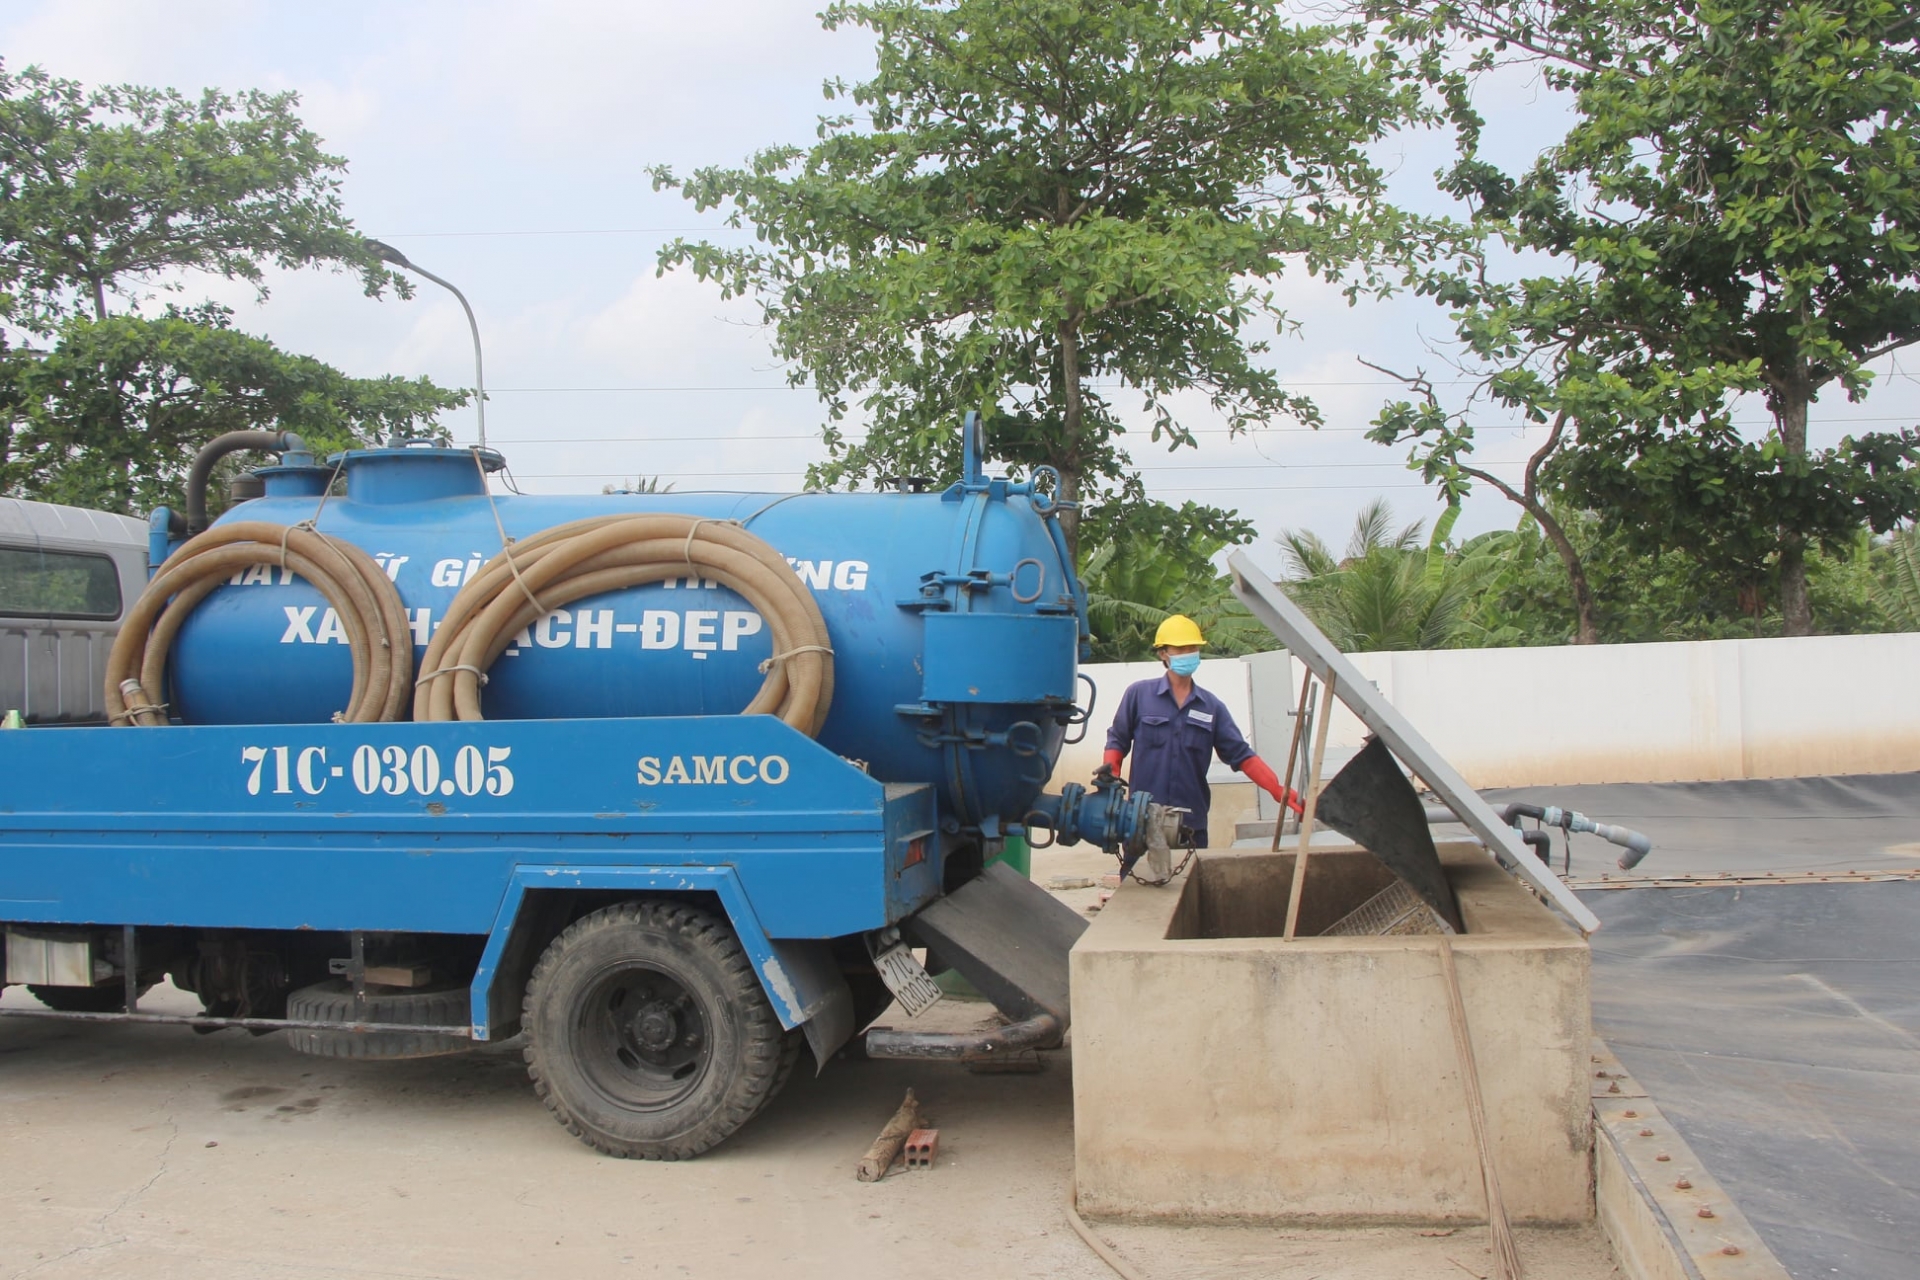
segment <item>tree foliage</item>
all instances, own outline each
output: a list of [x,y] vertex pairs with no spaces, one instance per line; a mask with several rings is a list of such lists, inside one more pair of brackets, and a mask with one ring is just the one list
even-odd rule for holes
[[249,281],[264,295],[264,269],[325,265],[358,272],[368,295],[408,291],[360,237],[342,211],[338,188],[345,163],[299,122],[293,94],[207,92],[192,100],[170,90],[128,85],[91,89],[32,67],[16,74],[0,69],[0,319],[11,330],[0,337],[0,492],[127,512],[179,499],[179,484],[200,444],[229,429],[296,429],[318,448],[343,447],[364,434],[424,431],[435,415],[468,399],[423,379],[357,378],[233,329],[231,311],[213,304],[152,310],[149,291],[183,291],[194,272]]
[[1288,529],[1277,536],[1287,558],[1288,573],[1282,584],[1339,650],[1347,652],[1454,648],[1483,644],[1489,638],[1476,619],[1476,606],[1493,578],[1503,569],[1501,537],[1482,540],[1466,554],[1451,549],[1448,540],[1459,509],[1450,506],[1428,539],[1420,520],[1394,531],[1389,505],[1379,498],[1361,510],[1343,556],[1338,559],[1314,532]]
[[168,273],[195,269],[261,285],[265,264],[293,269],[325,263],[358,271],[370,297],[392,284],[405,297],[409,287],[369,250],[342,211],[338,188],[346,161],[328,153],[295,114],[297,96],[250,91],[236,96],[210,90],[193,100],[171,90],[123,84],[93,89],[33,67],[15,74],[0,68],[0,278],[8,322],[44,335],[78,312],[105,320],[110,298],[140,287],[175,286]]
[[1251,539],[1251,527],[1238,520],[1219,526],[1204,509],[1190,503],[1180,509],[1149,501],[1126,511],[1123,519],[1114,505],[1095,513],[1084,526],[1080,573],[1087,590],[1095,661],[1142,661],[1152,658],[1154,631],[1169,616],[1182,613],[1194,619],[1206,636],[1209,654],[1230,657],[1270,647],[1272,637],[1231,593],[1230,579],[1216,571],[1212,558],[1229,545]]
[[[1318,424],[1319,412],[1265,366],[1258,326],[1289,321],[1271,286],[1290,267],[1359,288],[1390,285],[1384,266],[1429,253],[1435,228],[1389,206],[1369,146],[1422,111],[1418,89],[1363,49],[1364,29],[1297,25],[1268,0],[875,0],[829,7],[826,25],[867,27],[877,38],[878,71],[864,84],[829,83],[826,95],[850,110],[823,119],[815,145],[770,147],[738,169],[654,170],[655,182],[756,231],[759,245],[743,249],[677,241],[661,252],[661,270],[686,265],[728,294],[756,297],[795,385],[811,382],[827,405],[829,460],[812,478],[828,485],[888,474],[951,474],[958,459],[954,425],[967,408],[989,411],[992,455],[1021,467],[1053,466],[1067,501],[1139,503],[1143,491],[1122,444],[1121,398],[1134,395],[1151,418],[1150,440],[1171,449],[1194,443],[1184,405],[1204,404],[1237,431],[1280,417]],[[855,399],[870,424],[860,439],[844,429]]]
[[[1431,281],[1473,358],[1492,363],[1487,389],[1532,421],[1571,423],[1572,441],[1547,468],[1548,479],[1576,505],[1607,513],[1644,553],[1675,551],[1759,590],[1776,587],[1788,634],[1813,628],[1804,558],[1811,543],[1841,554],[1863,524],[1881,532],[1920,509],[1920,433],[1863,434],[1829,450],[1808,448],[1808,408],[1826,390],[1864,396],[1873,359],[1920,339],[1920,29],[1908,6],[1887,0],[1466,0],[1441,6],[1380,0],[1368,6],[1403,43],[1425,51],[1464,41],[1468,73],[1507,58],[1538,59],[1549,84],[1572,94],[1576,119],[1567,137],[1516,178],[1469,154],[1446,181],[1511,248],[1552,258],[1563,271],[1504,283],[1461,272]],[[1446,475],[1472,445],[1460,416],[1403,413],[1390,436],[1427,439],[1414,461]],[[1765,440],[1749,440],[1732,422],[1740,396],[1761,398],[1774,422]]]
[[82,315],[62,323],[55,346],[41,354],[14,354],[4,368],[13,410],[0,425],[0,493],[129,513],[179,502],[185,474],[199,446],[220,433],[266,426],[299,432],[318,452],[347,448],[368,434],[407,433],[439,412],[464,404],[468,394],[398,377],[351,378],[319,360],[283,351],[270,342],[233,330],[226,310],[209,305],[150,318],[116,314],[101,322]]

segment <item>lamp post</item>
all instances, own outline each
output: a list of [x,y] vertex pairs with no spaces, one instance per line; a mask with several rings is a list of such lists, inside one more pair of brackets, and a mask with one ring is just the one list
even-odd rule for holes
[[485,398],[481,344],[479,329],[473,310],[462,292],[448,280],[413,263],[397,249],[378,240],[368,239],[365,243],[385,262],[415,273],[443,287],[453,294],[462,306],[469,324],[474,348],[476,407],[478,419],[478,443],[481,448],[487,447],[484,410]]

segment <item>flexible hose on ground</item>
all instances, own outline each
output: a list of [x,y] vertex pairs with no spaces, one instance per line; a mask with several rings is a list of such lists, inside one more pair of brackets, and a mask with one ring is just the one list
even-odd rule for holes
[[694,575],[715,580],[743,596],[766,621],[772,633],[774,653],[761,688],[741,714],[772,714],[808,736],[816,735],[832,704],[833,668],[827,629],[817,602],[781,555],[768,544],[733,522],[665,513],[595,517],[555,526],[516,543],[489,562],[456,594],[423,659],[414,701],[414,720],[483,720],[480,694],[486,671],[524,629],[552,611],[583,598],[625,588]]
[[195,606],[238,572],[260,564],[288,569],[313,585],[332,607],[349,642],[354,678],[347,705],[336,719],[349,724],[401,719],[412,682],[412,637],[407,613],[397,590],[373,559],[359,548],[303,527],[260,521],[239,521],[212,529],[189,540],[163,566],[128,615],[109,654],[105,687],[106,708],[113,724],[165,725],[164,698],[166,665],[173,640]]

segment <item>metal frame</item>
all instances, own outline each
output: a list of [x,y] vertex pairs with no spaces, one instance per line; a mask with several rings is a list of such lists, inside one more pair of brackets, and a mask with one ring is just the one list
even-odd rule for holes
[[1422,779],[1484,843],[1500,865],[1523,880],[1542,899],[1561,912],[1586,936],[1600,930],[1600,921],[1554,873],[1524,845],[1517,830],[1502,821],[1497,813],[1379,692],[1244,552],[1235,552],[1227,558],[1235,595],[1282,644],[1325,684],[1331,684],[1338,699],[1407,766]]

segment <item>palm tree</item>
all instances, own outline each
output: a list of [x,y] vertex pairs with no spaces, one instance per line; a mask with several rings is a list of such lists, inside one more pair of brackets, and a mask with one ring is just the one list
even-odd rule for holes
[[1902,630],[1920,631],[1920,528],[1911,527],[1894,533],[1887,544],[1892,558],[1885,575],[1874,591],[1875,601],[1895,626]]
[[1497,536],[1475,539],[1468,554],[1451,553],[1446,543],[1460,508],[1449,506],[1422,550],[1423,523],[1417,520],[1395,532],[1391,510],[1385,499],[1377,499],[1360,512],[1343,558],[1336,560],[1318,536],[1306,530],[1287,530],[1278,536],[1288,561],[1288,577],[1281,583],[1343,652],[1449,648],[1469,643],[1481,634],[1472,617],[1474,603],[1502,566],[1506,539]]

